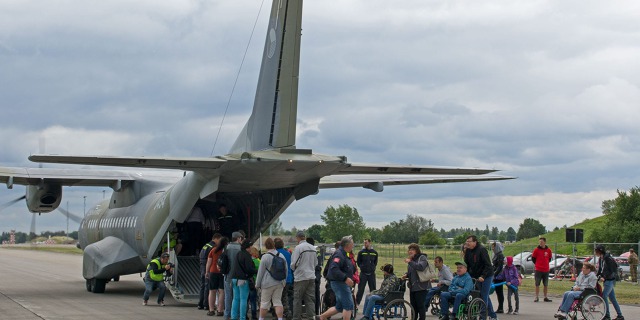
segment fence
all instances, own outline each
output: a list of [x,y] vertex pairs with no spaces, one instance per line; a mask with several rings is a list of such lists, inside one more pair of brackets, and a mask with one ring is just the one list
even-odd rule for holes
[[[640,248],[640,243],[579,243],[555,242],[557,243],[546,243],[554,253],[567,256],[578,257],[592,256],[595,248],[599,244],[604,245],[607,251],[610,251],[613,256],[618,256],[632,248],[637,252]],[[396,272],[401,272],[406,269],[406,263],[403,261],[407,258],[408,244],[375,244],[374,248],[378,253],[378,267],[388,263],[393,265]],[[450,266],[458,260],[462,260],[461,245],[452,245],[430,246],[421,245],[421,251],[428,255],[430,262],[437,256],[441,256],[446,264]],[[504,256],[514,256],[522,252],[532,252],[535,246],[530,244],[505,244]],[[356,244],[354,248],[354,253],[356,253],[362,248],[362,244]],[[491,257],[494,255],[489,245],[485,245],[487,248]],[[556,268],[561,262],[554,260]],[[333,245],[325,245],[326,248],[333,248]],[[527,269],[527,273],[534,272]],[[324,259],[328,258],[328,254],[326,254]]]

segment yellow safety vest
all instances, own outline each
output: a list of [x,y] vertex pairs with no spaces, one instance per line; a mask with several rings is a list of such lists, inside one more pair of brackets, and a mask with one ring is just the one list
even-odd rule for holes
[[[151,260],[147,267],[147,272],[148,270],[149,277],[152,281],[156,281],[158,282],[163,281],[163,274],[165,271],[158,258]],[[151,266],[152,262],[156,264],[159,270],[157,271],[160,273],[155,273],[151,268]]]

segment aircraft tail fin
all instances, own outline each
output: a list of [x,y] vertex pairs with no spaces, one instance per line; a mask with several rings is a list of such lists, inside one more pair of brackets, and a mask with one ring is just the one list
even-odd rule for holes
[[274,0],[272,6],[260,73],[252,113],[248,121],[231,149],[230,153],[241,153],[247,151],[255,151],[279,148],[295,148],[298,87],[302,7],[302,0]]

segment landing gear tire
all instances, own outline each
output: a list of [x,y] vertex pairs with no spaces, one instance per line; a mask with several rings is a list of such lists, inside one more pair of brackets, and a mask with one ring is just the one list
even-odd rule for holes
[[86,281],[86,285],[87,291],[95,293],[104,293],[107,281],[108,280],[101,279],[97,279],[93,278],[95,279],[87,279]]
[[118,282],[120,280],[120,276],[115,276],[115,278],[114,276],[112,280],[115,282]]

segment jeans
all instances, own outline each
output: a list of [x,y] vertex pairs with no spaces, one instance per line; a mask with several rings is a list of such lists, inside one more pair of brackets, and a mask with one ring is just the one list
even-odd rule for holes
[[346,283],[339,281],[330,281],[330,285],[335,294],[336,298],[336,303],[335,307],[338,312],[349,311],[354,311],[354,303],[352,295],[350,288]]
[[427,311],[430,306],[430,303],[433,296],[437,294],[439,294],[443,291],[447,291],[448,290],[448,286],[440,285],[442,286],[432,287],[432,288],[428,290],[425,300],[425,307]]
[[249,294],[249,285],[247,280],[236,279],[232,279],[233,291],[233,298],[231,314],[231,319],[246,320],[247,306],[247,302]]
[[224,318],[226,319],[230,319],[231,317],[231,313],[233,298],[233,293],[231,277],[230,275],[224,275],[224,302],[225,306],[224,311]]
[[606,316],[610,318],[609,298],[615,309],[618,316],[622,316],[622,313],[616,298],[614,288],[616,280],[605,280],[604,283],[603,292],[603,296],[606,308]]
[[491,277],[485,278],[483,282],[478,282],[476,286],[480,286],[481,296],[481,297],[487,306],[488,310],[488,314],[490,318],[495,318],[497,317],[495,312],[494,311],[491,300],[489,297],[490,288],[493,281],[493,276],[489,276]]
[[[508,287],[508,299],[507,297],[508,303],[508,307],[509,311],[513,311],[512,310],[518,311],[519,309],[519,295],[518,290],[516,290],[512,289],[514,288]],[[514,296],[515,302],[515,309],[512,309],[511,298],[512,294]]]
[[302,307],[303,299],[305,304],[307,317],[310,318],[315,315],[315,279],[296,281],[295,280],[293,288],[294,290],[293,315],[293,320],[300,320],[302,317]]
[[154,281],[149,279],[145,279],[144,284],[145,282],[145,290],[143,296],[143,300],[148,301],[151,293],[151,292],[159,288],[159,292],[157,302],[159,303],[163,301],[164,299],[166,287],[164,283],[164,281]]
[[440,307],[442,316],[448,316],[449,312],[449,300],[455,298],[452,312],[454,316],[457,314],[461,302],[468,296],[461,293],[455,294],[448,292],[440,292]]
[[564,312],[568,312],[575,299],[579,298],[582,293],[582,291],[568,291],[563,294],[563,299],[559,308],[560,311]]
[[365,300],[363,312],[363,316],[367,317],[369,319],[373,319],[373,311],[375,304],[378,301],[382,301],[384,298],[382,296],[376,295],[368,295]]
[[257,314],[258,309],[257,302],[257,290],[255,289],[250,289],[248,299],[249,297],[249,302],[251,309],[251,314],[252,318],[258,318],[258,312]]

